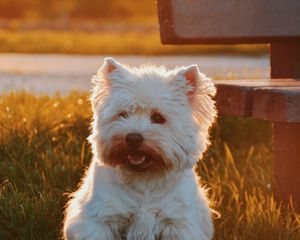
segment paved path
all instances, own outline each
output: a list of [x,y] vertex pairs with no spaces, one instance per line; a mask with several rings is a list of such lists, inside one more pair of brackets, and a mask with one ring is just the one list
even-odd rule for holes
[[[90,89],[90,79],[92,75],[96,73],[97,69],[102,65],[104,56],[67,55],[47,54],[0,54],[0,92],[4,92],[14,90],[24,90],[36,93],[41,93],[52,94],[58,91],[66,93],[72,90],[86,91]],[[178,65],[183,65],[198,64],[201,71],[216,79],[237,78],[267,78],[269,75],[269,61],[267,56],[257,57],[216,56],[113,56],[120,62],[126,63],[128,65],[138,65],[147,63],[160,65],[164,64],[168,67],[174,67]]]

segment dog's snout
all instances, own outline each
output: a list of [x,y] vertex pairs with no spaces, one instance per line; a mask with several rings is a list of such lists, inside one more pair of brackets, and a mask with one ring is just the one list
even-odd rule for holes
[[131,133],[127,134],[127,135],[125,139],[125,141],[128,146],[128,147],[133,148],[139,148],[142,144],[144,139],[142,135],[138,133]]

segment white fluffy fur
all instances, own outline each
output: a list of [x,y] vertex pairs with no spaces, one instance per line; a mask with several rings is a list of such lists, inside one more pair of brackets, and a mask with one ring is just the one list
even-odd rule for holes
[[[64,227],[64,238],[70,240],[119,240],[123,239],[132,240],[207,240],[212,238],[213,228],[209,204],[204,191],[198,183],[193,167],[208,145],[208,130],[211,125],[216,114],[214,103],[211,98],[215,93],[215,89],[211,81],[201,73],[196,65],[188,67],[180,67],[168,72],[164,67],[148,66],[143,66],[139,68],[130,68],[120,64],[111,58],[107,58],[98,73],[93,79],[94,88],[91,98],[94,116],[92,127],[92,133],[89,139],[93,149],[93,159],[79,189],[73,194],[66,208]],[[107,152],[114,147],[114,139],[123,142],[127,133],[137,132],[143,135],[145,143],[161,156],[165,164],[160,171],[148,171],[136,172],[126,168],[111,164],[107,158]],[[152,110],[158,111],[165,117],[166,122],[162,124],[156,124],[149,121]],[[118,117],[120,113],[125,111],[129,114],[127,118]]]

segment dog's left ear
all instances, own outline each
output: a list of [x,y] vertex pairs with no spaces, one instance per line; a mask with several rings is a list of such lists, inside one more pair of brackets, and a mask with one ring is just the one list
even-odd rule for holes
[[186,95],[187,96],[190,103],[193,103],[198,94],[202,95],[205,94],[205,95],[214,96],[215,94],[215,88],[213,84],[210,79],[200,72],[198,66],[196,65],[191,65],[187,67],[183,67],[179,68],[177,74],[176,72],[176,77],[178,86]]
[[184,93],[187,97],[188,102],[192,108],[194,117],[200,124],[198,125],[201,127],[203,134],[207,136],[208,129],[211,125],[213,121],[216,116],[216,111],[214,102],[213,97],[216,93],[216,89],[211,79],[207,77],[199,71],[197,65],[190,65],[192,66],[178,68],[175,73],[175,79],[173,79],[173,83],[176,89]]

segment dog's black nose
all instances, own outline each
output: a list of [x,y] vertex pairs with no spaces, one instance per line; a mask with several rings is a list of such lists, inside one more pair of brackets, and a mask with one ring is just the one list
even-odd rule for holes
[[133,148],[139,148],[142,144],[144,139],[142,135],[138,133],[131,133],[127,134],[127,135],[125,139],[125,141],[128,146],[128,147]]

